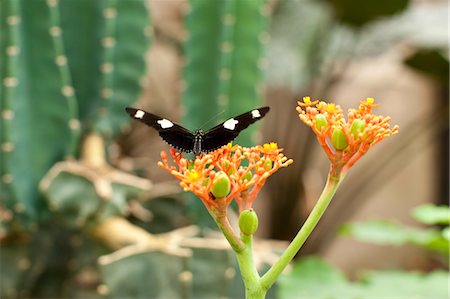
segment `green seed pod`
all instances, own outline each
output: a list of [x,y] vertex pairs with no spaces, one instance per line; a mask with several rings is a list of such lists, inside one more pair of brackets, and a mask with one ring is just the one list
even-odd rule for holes
[[251,180],[253,175],[252,176],[252,172],[250,171],[249,171],[243,176],[242,180],[244,181],[248,181],[247,182]]
[[344,150],[348,145],[348,141],[342,129],[340,128],[336,129],[334,129],[332,135],[332,144],[336,150]]
[[257,215],[253,209],[247,209],[249,210],[244,210],[239,216],[239,227],[241,232],[245,235],[253,235],[256,231],[258,227],[258,219]]
[[231,184],[229,179],[227,175],[226,175],[222,172],[218,172],[215,177],[211,188],[211,192],[215,198],[222,198],[228,195],[230,191],[231,187]]
[[319,131],[325,130],[326,129],[328,124],[327,121],[326,117],[322,114],[317,114],[316,117],[316,127],[318,130]]
[[234,169],[231,167],[230,166],[231,164],[229,162],[225,160],[222,165],[223,169],[226,170],[228,169],[227,173],[230,175],[234,172]]
[[264,169],[267,171],[272,169],[273,165],[272,161],[268,158],[267,157],[263,165]]
[[363,132],[365,127],[365,123],[363,120],[359,119],[354,119],[354,120],[351,127],[350,131],[354,138],[355,139],[357,139],[358,138],[359,134]]

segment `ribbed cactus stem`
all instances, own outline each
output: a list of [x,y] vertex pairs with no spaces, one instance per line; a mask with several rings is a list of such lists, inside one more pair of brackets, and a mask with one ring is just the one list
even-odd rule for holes
[[[101,43],[103,49],[100,67],[100,72],[101,76],[100,81],[101,84],[100,89],[100,107],[98,110],[99,117],[106,117],[109,112],[107,102],[110,101],[114,91],[113,88],[114,79],[113,75],[114,69],[114,51],[116,43],[116,34],[117,12],[117,0],[108,0],[102,14],[105,24],[105,32],[103,37]],[[106,136],[112,136],[112,128],[106,128],[103,132]]]
[[[11,104],[17,92],[18,88],[20,88],[18,76],[18,62],[20,50],[19,40],[19,25],[21,21],[19,13],[20,11],[20,2],[8,0],[4,5],[5,9],[2,13],[7,23],[0,26],[5,26],[5,42],[1,45],[5,48],[1,49],[2,58],[3,62],[1,82],[2,86],[1,91],[1,100],[0,104],[1,112],[1,140],[0,171],[2,186],[8,194],[12,191],[11,185],[14,179],[13,175],[10,171],[12,166],[10,156],[15,147],[11,134],[13,127],[11,122],[15,116]],[[5,204],[11,208],[14,204],[13,196],[5,195]],[[14,208],[16,212],[21,212],[24,206],[16,202]]]
[[221,38],[219,42],[220,58],[218,78],[219,82],[217,101],[220,109],[224,109],[228,107],[229,103],[230,81],[232,74],[233,53],[234,43],[233,36],[234,38],[235,12],[236,1],[224,1],[223,13],[221,15],[222,31]]
[[149,29],[149,15],[145,0],[124,1],[112,0],[106,0],[102,9],[102,14],[104,29],[100,44],[101,48],[99,59],[99,82],[100,88],[99,92],[100,102],[96,109],[92,123],[93,129],[101,133],[105,138],[110,139],[119,133],[130,121],[123,109],[137,100],[141,88],[140,83],[146,69],[145,56],[150,40]]
[[[186,117],[184,121],[190,128],[195,129],[202,125],[212,116],[216,115],[218,111],[225,111],[223,118],[234,116],[261,105],[261,90],[264,44],[269,40],[266,30],[269,11],[265,0],[242,1],[238,0],[217,1],[203,0],[190,0],[190,9],[186,19],[186,24],[189,34],[185,45],[186,65],[184,72],[186,89],[183,95],[183,99],[186,109]],[[251,145],[250,136],[255,127],[243,131],[238,139],[246,145]]]
[[62,36],[63,33],[60,24],[59,0],[47,0],[47,4],[50,12],[50,20],[51,26],[49,29],[49,34],[51,35],[56,56],[55,57],[55,63],[58,67],[60,73],[62,86],[61,87],[61,92],[66,100],[69,117],[68,127],[69,127],[71,136],[67,153],[69,158],[74,157],[76,153],[81,131],[80,128],[80,121],[78,117],[78,106],[68,64],[68,60],[65,52],[65,48]]

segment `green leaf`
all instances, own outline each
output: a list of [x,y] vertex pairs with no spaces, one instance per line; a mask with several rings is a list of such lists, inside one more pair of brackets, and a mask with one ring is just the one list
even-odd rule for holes
[[415,298],[419,299],[442,298],[448,298],[448,291],[447,284],[448,274],[444,271],[435,271],[428,274],[424,274],[415,272],[391,271],[379,271],[366,274],[361,281],[366,287],[365,296],[360,298]]
[[283,299],[308,299],[312,298],[317,299],[357,299],[402,298],[429,299],[448,298],[447,281],[448,274],[444,271],[435,271],[428,274],[415,273],[399,271],[384,271],[370,272],[365,274],[362,279],[356,282],[351,282],[338,270],[327,263],[315,257],[309,257],[301,260],[295,264],[293,270],[289,273],[280,277],[278,285],[278,298]]
[[450,224],[450,208],[447,206],[438,206],[431,204],[425,204],[415,208],[412,213],[415,219],[426,224]]
[[409,1],[407,0],[371,0],[367,1],[351,0],[332,0],[334,1],[329,1],[334,9],[336,16],[342,22],[357,27],[362,26],[374,20],[401,12],[407,8]]
[[447,240],[448,241],[450,241],[450,227],[447,227],[442,230],[442,234],[443,238]]
[[350,235],[361,241],[377,244],[398,246],[404,244],[412,244],[426,248],[430,250],[441,252],[442,254],[446,254],[449,248],[449,244],[438,230],[434,229],[420,229],[410,228],[394,223],[386,221],[370,221],[363,223],[357,223],[345,225],[340,229],[340,232],[345,235]]
[[405,60],[405,64],[412,68],[416,70],[448,83],[449,75],[449,63],[448,59],[445,55],[447,50],[431,49],[421,49],[409,57]]
[[[280,299],[284,298],[288,299],[295,298],[297,299],[310,298],[314,297],[314,299],[325,298],[339,298],[334,296],[337,294],[344,295],[350,298],[353,292],[349,286],[348,282],[344,274],[319,258],[312,257],[310,258],[302,259],[301,261],[295,264],[293,270],[289,274],[280,276],[278,283],[278,295]],[[325,283],[327,287],[323,287]]]

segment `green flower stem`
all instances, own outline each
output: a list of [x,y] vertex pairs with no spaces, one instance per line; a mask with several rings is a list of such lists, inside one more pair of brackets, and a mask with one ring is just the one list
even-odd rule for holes
[[272,286],[278,277],[294,257],[304,243],[315,227],[326,209],[340,184],[344,180],[344,175],[342,174],[337,176],[333,175],[329,175],[324,189],[320,197],[299,232],[279,259],[263,276],[260,281],[260,287],[266,290]]
[[[227,240],[232,248],[236,253],[241,252],[245,249],[245,245],[238,237],[233,230],[226,216],[226,208],[222,211],[213,207],[209,211],[209,212]],[[218,198],[217,201],[225,200],[222,198]]]
[[244,283],[246,291],[246,299],[261,299],[265,298],[266,293],[267,289],[261,287],[260,277],[254,264],[252,245],[252,236],[242,234],[241,239],[245,245],[245,249],[240,252],[236,252],[239,267]]

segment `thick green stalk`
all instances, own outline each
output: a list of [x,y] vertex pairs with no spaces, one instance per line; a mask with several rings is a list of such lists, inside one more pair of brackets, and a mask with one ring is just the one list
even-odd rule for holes
[[268,289],[261,287],[260,278],[255,266],[252,252],[252,236],[241,235],[241,238],[245,245],[245,249],[240,252],[236,252],[238,262],[240,271],[244,282],[246,294],[246,299],[257,299],[264,298]]
[[262,289],[269,289],[274,283],[280,274],[294,257],[313,230],[319,221],[329,204],[337,189],[344,178],[343,173],[339,176],[335,176],[329,175],[326,185],[321,195],[313,209],[300,230],[294,239],[279,259],[263,276],[260,281]]

